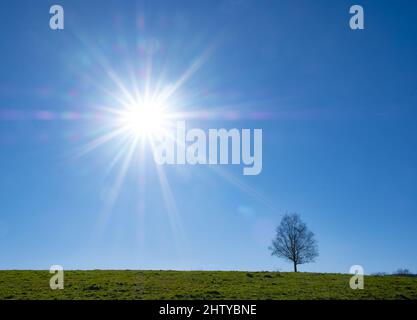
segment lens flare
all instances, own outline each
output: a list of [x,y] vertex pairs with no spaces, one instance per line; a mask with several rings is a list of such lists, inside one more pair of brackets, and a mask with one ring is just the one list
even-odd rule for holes
[[162,106],[151,101],[145,101],[145,102],[132,105],[127,108],[120,116],[120,126],[126,130],[131,135],[138,138],[149,137],[162,134],[162,133],[166,127],[168,115],[166,106]]

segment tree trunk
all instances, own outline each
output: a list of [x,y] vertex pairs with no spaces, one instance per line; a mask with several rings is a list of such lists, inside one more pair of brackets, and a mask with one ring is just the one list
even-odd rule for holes
[[297,264],[298,263],[294,262],[294,272],[297,272]]

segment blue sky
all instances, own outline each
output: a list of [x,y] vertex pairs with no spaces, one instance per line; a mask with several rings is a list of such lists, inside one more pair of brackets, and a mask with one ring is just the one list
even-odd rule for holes
[[[367,273],[382,271],[390,272],[403,266],[417,273],[417,233],[417,130],[415,124],[417,113],[417,3],[410,1],[356,1],[365,8],[365,31],[352,31],[349,27],[351,1],[284,0],[278,1],[75,1],[9,1],[0,3],[0,269],[47,269],[55,263],[67,269],[150,269],[291,270],[292,265],[269,255],[268,249],[276,227],[285,212],[298,212],[316,235],[321,253],[316,263],[300,266],[301,271],[328,272],[348,272],[351,265],[361,264]],[[118,105],[111,93],[117,94],[117,87],[109,75],[109,69],[130,89],[133,74],[141,81],[146,81],[150,63],[153,86],[158,78],[162,85],[174,83],[199,58],[203,63],[174,95],[182,111],[216,111],[216,116],[189,121],[189,125],[205,128],[263,128],[263,172],[257,176],[243,176],[239,167],[163,166],[172,199],[168,204],[148,146],[136,150],[114,202],[110,202],[124,158],[110,166],[116,154],[124,148],[117,139],[77,157],[78,151],[90,141],[105,133],[105,129],[95,115],[97,105]],[[57,2],[65,8],[65,31],[49,30],[49,7]]]

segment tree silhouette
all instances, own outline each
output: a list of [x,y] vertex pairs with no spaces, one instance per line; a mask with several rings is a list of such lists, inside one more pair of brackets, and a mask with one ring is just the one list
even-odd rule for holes
[[318,250],[317,243],[312,232],[308,229],[306,224],[303,222],[298,214],[294,213],[295,214],[285,214],[276,230],[276,236],[272,243],[272,246],[269,248],[275,256],[286,259],[292,262],[294,267],[294,272],[297,272],[297,265],[313,262],[318,255]]

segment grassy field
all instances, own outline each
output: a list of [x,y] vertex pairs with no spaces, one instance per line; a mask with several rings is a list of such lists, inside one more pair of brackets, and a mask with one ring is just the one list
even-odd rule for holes
[[0,299],[154,299],[293,299],[417,299],[417,278],[409,277],[381,276],[365,276],[365,290],[352,290],[349,286],[350,275],[332,274],[303,273],[252,272],[155,271],[65,271],[65,289],[53,291],[49,287],[49,281],[51,274],[47,271],[0,271]]

